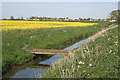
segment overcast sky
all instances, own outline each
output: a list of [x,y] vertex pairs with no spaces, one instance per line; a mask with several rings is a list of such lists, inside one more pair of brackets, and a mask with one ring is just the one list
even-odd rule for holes
[[3,2],[116,2],[120,1],[120,0],[0,0]]
[[[10,16],[19,17],[23,16],[25,18],[32,16],[38,16],[55,17],[61,17],[78,18],[89,18],[87,17],[96,18],[104,18],[104,19],[108,17],[109,13],[114,10],[117,10],[118,8],[118,3],[116,2],[3,2],[2,5],[2,18],[9,18]],[[114,0],[110,0],[112,1]]]

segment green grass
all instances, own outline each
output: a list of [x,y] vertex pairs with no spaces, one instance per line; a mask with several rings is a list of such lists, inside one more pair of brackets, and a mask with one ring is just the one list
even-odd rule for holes
[[31,54],[21,49],[24,47],[28,48],[29,49],[62,49],[80,40],[84,39],[93,34],[97,32],[102,29],[107,27],[109,23],[101,22],[100,21],[99,25],[92,26],[86,27],[73,27],[55,28],[51,28],[47,29],[43,28],[44,29],[25,30],[15,30],[3,31],[2,38],[3,38],[2,43],[2,67],[3,73],[4,73],[10,69],[13,67],[11,66],[20,65],[31,60],[36,56]]
[[44,78],[118,78],[118,69],[120,69],[120,67],[118,65],[119,59],[120,59],[118,51],[118,28],[116,28],[111,30],[110,30],[105,33],[100,37],[96,39],[95,40],[83,45],[80,47],[75,50],[77,50],[75,54],[69,55],[65,55],[62,59],[52,66],[51,71],[50,69],[47,73],[46,71]]

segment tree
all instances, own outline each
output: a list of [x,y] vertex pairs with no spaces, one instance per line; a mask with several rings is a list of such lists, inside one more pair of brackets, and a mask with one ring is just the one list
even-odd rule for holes
[[37,17],[31,16],[30,19],[35,19]]
[[12,16],[9,18],[12,20],[14,20],[14,17]]
[[84,20],[81,18],[79,18],[79,20]]
[[87,20],[85,17],[84,20]]
[[90,20],[90,18],[87,18],[87,20]]
[[115,10],[111,12],[109,16],[111,20],[117,20],[117,22],[120,18],[120,10]]
[[42,22],[43,18],[42,17],[39,18]]

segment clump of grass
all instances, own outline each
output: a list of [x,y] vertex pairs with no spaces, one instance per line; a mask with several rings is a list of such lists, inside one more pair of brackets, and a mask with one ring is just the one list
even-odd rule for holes
[[118,64],[120,57],[118,55],[118,28],[116,28],[111,30],[110,30],[103,34],[104,36],[101,35],[101,36],[94,40],[83,45],[75,50],[76,52],[75,54],[67,55],[63,57],[60,61],[56,62],[56,64],[52,66],[52,67],[44,76],[44,78],[118,78],[118,71],[119,67]]

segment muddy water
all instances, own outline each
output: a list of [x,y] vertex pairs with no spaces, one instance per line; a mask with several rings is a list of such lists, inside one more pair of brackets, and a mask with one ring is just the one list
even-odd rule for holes
[[[25,65],[15,67],[13,70],[11,70],[4,75],[3,74],[3,78],[38,78],[43,77],[45,72],[50,68],[50,65],[54,64],[54,62],[58,61],[60,58],[64,56],[65,55],[55,55],[46,60],[44,59],[42,60],[38,58],[34,59],[36,60],[30,61],[29,63],[23,64]],[[87,39],[83,39],[85,40],[81,40],[81,41],[74,44],[62,50],[73,50],[73,49],[78,47],[83,44],[87,42]]]

